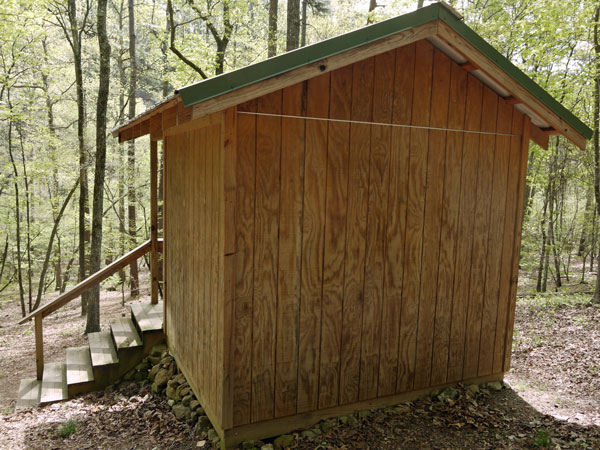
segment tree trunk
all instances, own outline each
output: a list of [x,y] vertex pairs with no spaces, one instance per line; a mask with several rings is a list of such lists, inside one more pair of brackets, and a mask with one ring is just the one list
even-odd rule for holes
[[583,256],[586,252],[586,245],[588,240],[587,236],[589,232],[586,227],[592,222],[593,208],[593,203],[594,193],[592,189],[588,189],[586,192],[586,201],[585,205],[583,226],[580,237],[578,249],[577,256]]
[[18,172],[17,167],[12,150],[12,131],[13,127],[12,116],[12,104],[10,100],[10,90],[7,93],[7,101],[11,115],[8,126],[8,150],[14,173],[15,205],[16,233],[17,255],[17,275],[18,281],[22,316],[25,317],[26,313],[25,298],[22,273],[21,242],[21,225],[20,202],[18,179]]
[[[99,71],[99,82],[96,117],[96,155],[92,219],[92,239],[90,265],[92,273],[100,269],[102,242],[103,201],[105,174],[106,150],[106,120],[109,89],[110,65],[110,46],[106,30],[107,12],[107,0],[98,0],[97,11],[97,30],[100,60]],[[100,287],[96,285],[89,291],[91,292],[87,316],[86,333],[100,331],[99,297]]]
[[54,221],[54,225],[50,237],[41,271],[38,286],[38,290],[35,303],[33,307],[33,310],[37,309],[41,302],[44,286],[46,274],[50,260],[53,243],[57,233],[59,225],[65,210],[71,199],[79,183],[78,179],[64,201]]
[[277,53],[277,30],[278,8],[278,0],[269,0],[268,34],[267,38],[268,46],[268,58],[275,56]]
[[[89,244],[90,239],[88,223],[89,207],[88,198],[89,194],[88,181],[88,159],[85,147],[85,110],[82,59],[82,50],[81,35],[82,31],[87,25],[85,21],[79,25],[77,17],[77,5],[76,0],[68,0],[67,8],[70,30],[64,30],[69,36],[73,53],[76,88],[77,111],[78,115],[77,126],[79,165],[79,210],[78,214],[79,262],[79,281],[87,277],[87,267],[86,248]],[[81,297],[81,315],[86,315],[89,292],[84,292]]]
[[300,0],[288,0],[287,5],[287,28],[286,51],[297,49],[299,47],[300,39]]
[[542,235],[541,247],[540,254],[539,264],[538,265],[536,291],[539,292],[545,292],[544,274],[548,272],[545,269],[545,265],[547,253],[547,249],[546,222],[548,202],[548,189],[546,189],[544,193],[544,202],[540,227]]
[[31,254],[31,200],[29,178],[27,172],[27,168],[21,124],[18,122],[16,126],[19,136],[22,169],[22,173],[25,189],[25,195],[26,231],[26,244],[27,266],[28,303],[29,312],[32,311],[33,292],[32,283],[32,268],[33,262]]
[[[129,47],[130,71],[129,98],[129,119],[134,120],[136,113],[137,64],[136,59],[135,13],[133,0],[128,0]],[[132,248],[136,247],[136,233],[137,229],[136,220],[135,166],[135,140],[130,140],[128,144],[128,161],[127,165],[128,173],[128,230]],[[130,265],[130,293],[131,297],[135,297],[139,295],[139,278],[137,261],[133,261]]]
[[[593,111],[593,127],[594,132],[593,139],[594,163],[594,188],[596,204],[596,208],[600,208],[600,143],[598,134],[600,126],[599,122],[600,116],[600,44],[598,36],[598,23],[600,12],[600,1],[595,10],[593,21],[594,25],[593,30],[594,52],[595,59],[594,92],[593,100],[594,104]],[[596,283],[592,301],[594,303],[600,304],[600,271],[598,271],[596,278]],[[600,252],[598,252],[598,267],[600,267]]]
[[[118,176],[118,204],[119,226],[119,251],[120,255],[124,255],[126,251],[126,240],[127,236],[124,224],[125,218],[125,152],[123,144],[118,146],[119,163]],[[124,26],[123,22],[124,14],[124,1],[121,0],[118,12],[119,30],[119,51],[117,57],[117,67],[119,75],[120,84],[119,89],[119,100],[120,122],[123,126],[125,122],[125,91],[127,82],[124,64],[124,38],[123,40]],[[125,269],[119,270],[119,278],[120,284],[125,284]]]
[[307,19],[307,12],[308,0],[302,0],[302,4],[301,9],[302,7],[301,18],[301,39],[300,46],[302,47],[306,46],[306,41]]

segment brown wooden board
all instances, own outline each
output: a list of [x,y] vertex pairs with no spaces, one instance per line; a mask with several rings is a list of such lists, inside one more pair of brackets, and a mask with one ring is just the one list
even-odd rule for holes
[[[348,179],[348,203],[346,241],[344,269],[344,297],[342,319],[342,329],[340,381],[340,405],[358,401],[360,368],[362,317],[364,294],[365,237],[366,229],[369,179],[369,159],[371,144],[371,127],[366,124],[353,123],[350,127],[350,141]],[[373,57],[353,65],[352,105],[351,119],[357,121],[372,121],[374,62]]]
[[[400,317],[402,302],[402,280],[404,269],[404,243],[406,223],[407,189],[410,135],[410,128],[391,127],[391,143],[389,161],[389,179],[385,243],[384,292],[383,314],[381,336],[378,390],[378,396],[395,394],[397,386],[398,358],[398,346],[400,330]],[[415,44],[396,49],[394,85],[393,87],[392,124],[406,124],[411,122],[415,61]]]
[[[327,152],[327,122],[309,120],[306,125],[305,168],[302,229],[302,265],[301,269],[302,283],[302,295],[299,314],[300,334],[299,338],[298,399],[298,412],[314,411],[318,406],[318,394],[321,329],[321,299],[325,221],[324,223]],[[307,115],[311,117],[328,117],[330,74],[325,74],[308,80],[307,85]]]
[[513,109],[511,133],[518,135],[510,137],[510,148],[509,167],[504,225],[504,233],[502,247],[502,253],[499,296],[494,347],[493,368],[499,371],[503,369],[505,340],[507,325],[507,319],[510,302],[509,294],[511,286],[513,245],[515,238],[515,232],[520,232],[516,228],[516,210],[520,171],[521,159],[521,137],[523,122],[523,114]]
[[[325,208],[325,234],[323,260],[322,315],[321,328],[321,345],[319,369],[319,409],[338,405],[339,397],[339,384],[341,333],[341,324],[344,278],[344,252],[346,240],[346,226],[349,146],[349,124],[345,122],[328,122],[326,199]],[[350,120],[351,108],[352,67],[349,66],[332,72],[331,77],[329,118]]]
[[[506,216],[506,207],[507,189],[516,189],[516,186],[507,187],[509,165],[510,143],[510,136],[497,135],[495,145],[494,173],[491,202],[491,213],[488,242],[488,250],[482,320],[482,327],[479,350],[479,362],[478,375],[486,375],[492,373],[499,293],[500,274],[502,255],[502,247],[504,228],[504,220]],[[512,116],[514,108],[499,98],[496,132],[510,134],[512,126]]]
[[[529,146],[530,118],[524,114],[521,129],[520,163],[519,164],[519,183],[517,193],[517,198],[514,240],[513,239],[512,268],[510,290],[508,300],[508,311],[506,328],[503,371],[508,372],[510,368],[516,299],[521,243],[521,234],[524,210],[524,192],[526,181],[528,154]],[[513,123],[513,130],[519,126]],[[514,130],[512,134],[517,134]]]
[[[237,251],[235,255],[235,266],[236,270],[235,281],[234,317],[233,370],[233,425],[238,425],[250,423],[252,338],[253,326],[252,319],[254,268],[254,226],[255,204],[255,168],[256,146],[256,116],[250,115],[238,114],[237,122],[236,181],[236,206],[235,214]],[[247,104],[238,106],[238,110],[256,112],[256,100]]]
[[[474,133],[465,133],[463,141],[463,153],[461,174],[460,205],[458,223],[458,236],[456,246],[456,260],[454,278],[452,312],[447,382],[457,381],[462,378],[464,358],[465,332],[467,325],[467,314],[469,299],[469,284],[473,236],[474,208],[476,197],[478,160],[479,150],[479,135]],[[480,131],[481,121],[483,86],[481,82],[471,75],[467,75],[467,96],[465,114],[465,130]]]
[[[421,281],[417,333],[417,339],[414,388],[419,389],[430,385],[431,376],[432,358],[438,279],[439,256],[441,225],[441,214],[443,206],[444,171],[446,147],[446,131],[432,130],[429,133],[429,147],[427,167],[427,184],[425,196],[425,212],[423,234],[423,261],[421,267]],[[451,65],[449,58],[436,49],[434,55],[430,121],[431,127],[442,128],[447,128]]]
[[[257,116],[256,161],[255,248],[254,266],[253,345],[252,368],[252,384],[251,421],[258,421],[273,418],[274,414],[275,368],[275,349],[277,305],[278,230],[279,226],[281,131],[281,117]],[[281,90],[258,99],[257,112],[262,113],[281,114],[282,98]]]
[[[303,176],[305,132],[305,121],[293,118],[282,118],[280,218],[279,223],[278,290],[276,352],[275,418],[296,413],[297,394],[298,348],[298,313],[301,291],[301,265]],[[284,89],[282,114],[301,116],[306,84],[300,83]]]
[[[485,295],[485,279],[486,263],[488,252],[488,238],[490,225],[491,197],[494,174],[495,136],[488,134],[481,134],[479,138],[480,142],[479,151],[474,225],[473,230],[473,245],[471,259],[469,302],[466,331],[463,378],[469,378],[477,376],[484,295]],[[483,91],[483,105],[481,117],[481,127],[484,132],[495,132],[496,126],[498,96],[485,85]]]
[[[446,150],[444,188],[441,229],[437,292],[431,380],[431,385],[438,385],[446,382],[450,341],[450,331],[452,319],[452,305],[455,270],[463,270],[455,265],[456,261],[461,181],[461,172],[463,160],[463,148],[464,132],[447,132],[446,137]],[[452,62],[449,100],[448,121],[448,128],[456,130],[464,129],[467,86],[467,73],[456,64]]]
[[[422,248],[428,149],[428,131],[424,129],[411,128],[410,145],[408,193],[403,288],[399,346],[398,391],[403,392],[413,389],[415,370],[417,328],[421,279]],[[416,45],[415,72],[411,124],[418,126],[429,126],[433,56],[433,47],[425,41],[418,41]]]
[[[365,283],[363,313],[359,400],[377,397],[379,375],[381,331],[383,325],[388,330],[392,327],[381,313],[384,300],[384,277],[385,239],[388,199],[390,148],[392,127],[374,125],[371,129],[371,146],[369,170],[368,211],[366,237]],[[393,96],[395,69],[395,52],[391,51],[375,56],[373,106],[373,121],[377,123],[391,123],[393,108]]]

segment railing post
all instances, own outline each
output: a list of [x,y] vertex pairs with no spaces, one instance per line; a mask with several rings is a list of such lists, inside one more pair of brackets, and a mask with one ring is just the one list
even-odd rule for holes
[[36,354],[36,367],[37,379],[40,380],[42,379],[43,369],[44,364],[43,345],[43,336],[42,321],[43,319],[41,314],[37,314],[35,317],[35,332]]
[[158,221],[157,176],[158,168],[157,153],[158,153],[156,140],[151,140],[150,163],[150,187],[151,193],[150,197],[151,203],[151,303],[155,305],[158,301],[158,238]]

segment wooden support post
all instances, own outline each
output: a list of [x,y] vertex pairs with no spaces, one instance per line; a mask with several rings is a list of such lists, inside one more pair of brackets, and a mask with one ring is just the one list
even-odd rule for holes
[[150,172],[151,206],[151,303],[155,305],[158,301],[158,227],[157,185],[158,159],[157,141],[151,139]]
[[44,362],[43,347],[43,336],[42,321],[43,319],[41,314],[35,315],[35,332],[36,354],[36,359],[37,379],[42,380]]

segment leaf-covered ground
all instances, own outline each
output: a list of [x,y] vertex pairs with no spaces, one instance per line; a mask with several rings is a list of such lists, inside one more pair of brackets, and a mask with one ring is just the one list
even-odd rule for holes
[[[564,296],[528,297],[519,299],[516,316],[513,368],[506,378],[509,387],[498,391],[483,389],[478,393],[459,388],[457,399],[443,400],[428,398],[394,408],[375,411],[344,424],[334,420],[327,431],[297,432],[290,448],[307,449],[325,448],[340,449],[524,449],[541,448],[564,449],[600,449],[600,308],[589,304],[589,294]],[[99,393],[86,394],[69,401],[14,414],[10,411],[16,395],[14,368],[20,368],[18,377],[29,375],[20,373],[28,367],[33,374],[33,336],[23,327],[13,327],[19,312],[0,304],[0,403],[4,412],[0,416],[0,448],[19,449],[109,448],[114,449],[166,449],[209,448],[211,444],[204,436],[195,436],[188,426],[175,420],[164,398],[154,396],[145,388],[134,384]],[[81,339],[79,325],[72,331],[62,331],[60,321],[48,323],[50,353],[56,356]],[[107,299],[110,314],[117,316],[123,313],[116,297]],[[74,309],[63,314],[77,317]]]

